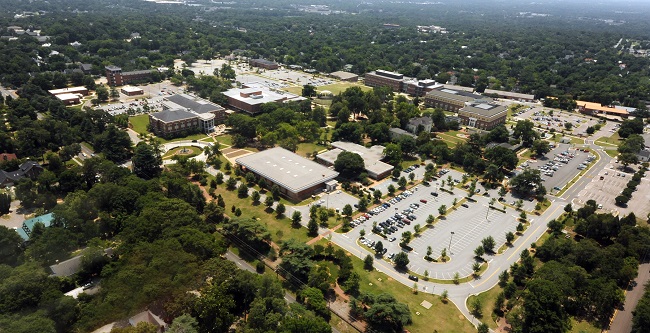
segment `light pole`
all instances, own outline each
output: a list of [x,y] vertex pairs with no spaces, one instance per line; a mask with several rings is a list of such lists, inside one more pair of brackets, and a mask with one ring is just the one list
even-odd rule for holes
[[450,240],[449,244],[448,249],[450,253],[451,256],[451,251],[450,249],[453,238],[453,235],[456,233],[452,231],[451,233]]

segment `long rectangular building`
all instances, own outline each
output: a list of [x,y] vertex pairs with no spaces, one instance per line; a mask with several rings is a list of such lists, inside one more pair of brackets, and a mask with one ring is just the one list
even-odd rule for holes
[[424,100],[427,107],[438,108],[448,111],[456,112],[465,106],[465,103],[480,99],[489,100],[489,98],[469,92],[444,88],[442,89],[429,91],[425,96]]
[[257,87],[252,87],[250,88],[234,88],[222,93],[227,97],[229,106],[230,106],[234,109],[245,112],[249,114],[254,115],[260,112],[262,104],[269,103],[282,103],[292,101],[298,101],[305,100],[304,97],[293,94],[287,92],[273,91],[267,88]]
[[119,67],[110,65],[105,67],[106,71],[106,76],[109,86],[120,86],[137,82],[146,81],[151,79],[152,71],[150,70],[140,70],[128,72],[122,72],[122,69]]
[[[236,160],[237,165],[245,171],[251,171],[257,176],[264,179],[269,186],[279,185],[281,194],[293,200],[299,201],[305,199],[329,186],[335,186],[331,181],[340,174],[315,162],[298,155],[290,151],[280,147],[276,147],[270,149],[238,158]],[[334,188],[326,188],[332,191]]]
[[390,87],[395,92],[401,92],[406,93],[412,96],[423,96],[428,92],[442,86],[433,80],[419,80],[415,78],[406,77],[402,74],[383,70],[377,70],[367,73],[365,76],[365,85],[372,87]]

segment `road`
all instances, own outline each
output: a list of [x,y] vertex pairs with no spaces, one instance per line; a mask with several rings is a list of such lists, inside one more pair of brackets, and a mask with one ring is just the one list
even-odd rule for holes
[[[420,280],[418,284],[421,292],[440,295],[444,290],[448,290],[448,297],[460,310],[467,319],[475,325],[480,321],[473,317],[466,304],[467,297],[489,290],[498,283],[498,275],[519,259],[519,253],[544,234],[547,228],[546,223],[551,220],[560,216],[567,202],[556,198],[551,198],[552,204],[542,215],[535,217],[535,221],[522,236],[513,242],[513,246],[500,255],[484,256],[488,263],[488,268],[478,280],[457,285],[451,284],[443,284]],[[333,242],[342,247],[349,252],[363,260],[367,254],[375,255],[349,241],[349,237],[345,234],[331,233]],[[413,286],[413,281],[409,280],[406,274],[396,271],[391,264],[383,260],[375,260],[374,267],[399,282],[407,286]],[[429,275],[435,275],[435,269],[432,264]]]
[[631,289],[627,290],[624,306],[622,310],[618,310],[616,311],[608,332],[613,333],[630,333],[632,329],[632,312],[636,307],[644,292],[644,287],[647,282],[650,281],[650,263],[646,263],[639,266],[639,274],[631,285]]
[[593,178],[597,177],[600,172],[606,167],[614,162],[615,160],[607,154],[604,151],[601,147],[594,144],[592,140],[587,140],[586,142],[592,152],[594,152],[600,156],[597,162],[577,181],[561,196],[565,200],[570,201],[574,198],[578,197],[581,190],[585,188],[586,184],[590,182]]

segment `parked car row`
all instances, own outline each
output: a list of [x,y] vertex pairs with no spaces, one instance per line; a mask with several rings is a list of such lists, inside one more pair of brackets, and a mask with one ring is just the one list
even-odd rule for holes
[[421,166],[416,164],[414,165],[413,165],[404,170],[403,171],[407,173],[410,173],[416,169],[420,167]]

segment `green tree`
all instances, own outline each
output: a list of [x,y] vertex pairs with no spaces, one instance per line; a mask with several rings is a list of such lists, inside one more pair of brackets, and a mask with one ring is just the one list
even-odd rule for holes
[[297,210],[292,214],[291,221],[292,219],[292,227],[297,228],[298,228],[301,226],[302,216],[301,212]]
[[388,189],[389,194],[390,196],[394,196],[394,195],[396,191],[396,189],[393,184],[390,184],[387,189]]
[[400,189],[405,189],[407,182],[406,178],[403,176],[401,177],[400,177],[398,181],[398,185]]
[[343,208],[342,210],[342,214],[347,217],[351,217],[353,213],[353,210],[351,205],[350,204],[346,204]]
[[444,216],[446,213],[447,208],[445,204],[441,205],[438,209],[439,215]]
[[266,209],[271,209],[271,208],[275,202],[271,196],[266,196],[264,203],[264,205],[268,208]]
[[410,311],[407,305],[397,302],[393,296],[389,294],[380,294],[380,295],[368,297],[368,296],[362,298],[369,303],[370,307],[364,315],[368,324],[373,331],[380,332],[390,332],[394,333],[401,332],[404,326],[410,324],[412,320]]
[[523,331],[532,333],[551,332],[556,332],[560,333],[568,331],[571,326],[568,315],[562,305],[562,301],[564,297],[558,285],[548,280],[531,280],[527,285],[527,291],[524,295],[524,302],[523,306],[524,318],[522,325]]
[[22,238],[13,230],[11,230],[4,226],[0,226],[0,264],[13,265],[17,264],[22,254],[21,246],[23,242]]
[[310,237],[314,237],[318,235],[318,223],[314,218],[310,219],[307,226],[308,230],[308,234]]
[[246,184],[242,182],[238,188],[237,193],[238,191],[238,197],[240,198],[244,198],[248,197],[248,193],[249,189],[247,185]]
[[512,244],[513,239],[514,241],[515,236],[513,232],[507,232],[506,235],[506,241],[508,244]]
[[184,314],[176,318],[175,318],[167,331],[169,333],[198,333],[198,323],[194,317]]
[[371,255],[369,253],[364,259],[364,269],[370,271],[373,269],[373,265],[374,261]]
[[253,191],[251,195],[252,201],[254,204],[258,204],[260,202],[261,196],[259,192],[255,190],[256,191]]
[[494,239],[492,236],[488,236],[481,241],[482,245],[482,246],[486,252],[492,253],[494,252],[494,248],[496,244]]
[[307,84],[308,85],[304,85],[302,89],[302,96],[305,97],[310,98],[317,95],[316,89],[313,85]]
[[474,250],[474,252],[475,256],[479,258],[483,258],[482,257],[485,253],[485,248],[481,245]]
[[407,266],[410,262],[407,253],[403,252],[398,252],[393,259],[396,269],[401,270],[406,270]]
[[339,154],[334,164],[334,169],[342,175],[340,176],[350,179],[354,179],[358,177],[363,171],[365,167],[364,162],[360,155],[355,153],[346,151]]
[[541,156],[547,153],[551,150],[549,142],[545,140],[538,140],[540,139],[533,141],[531,149],[537,156]]
[[286,209],[285,205],[282,203],[278,203],[275,210],[278,216],[282,216],[285,213]]

